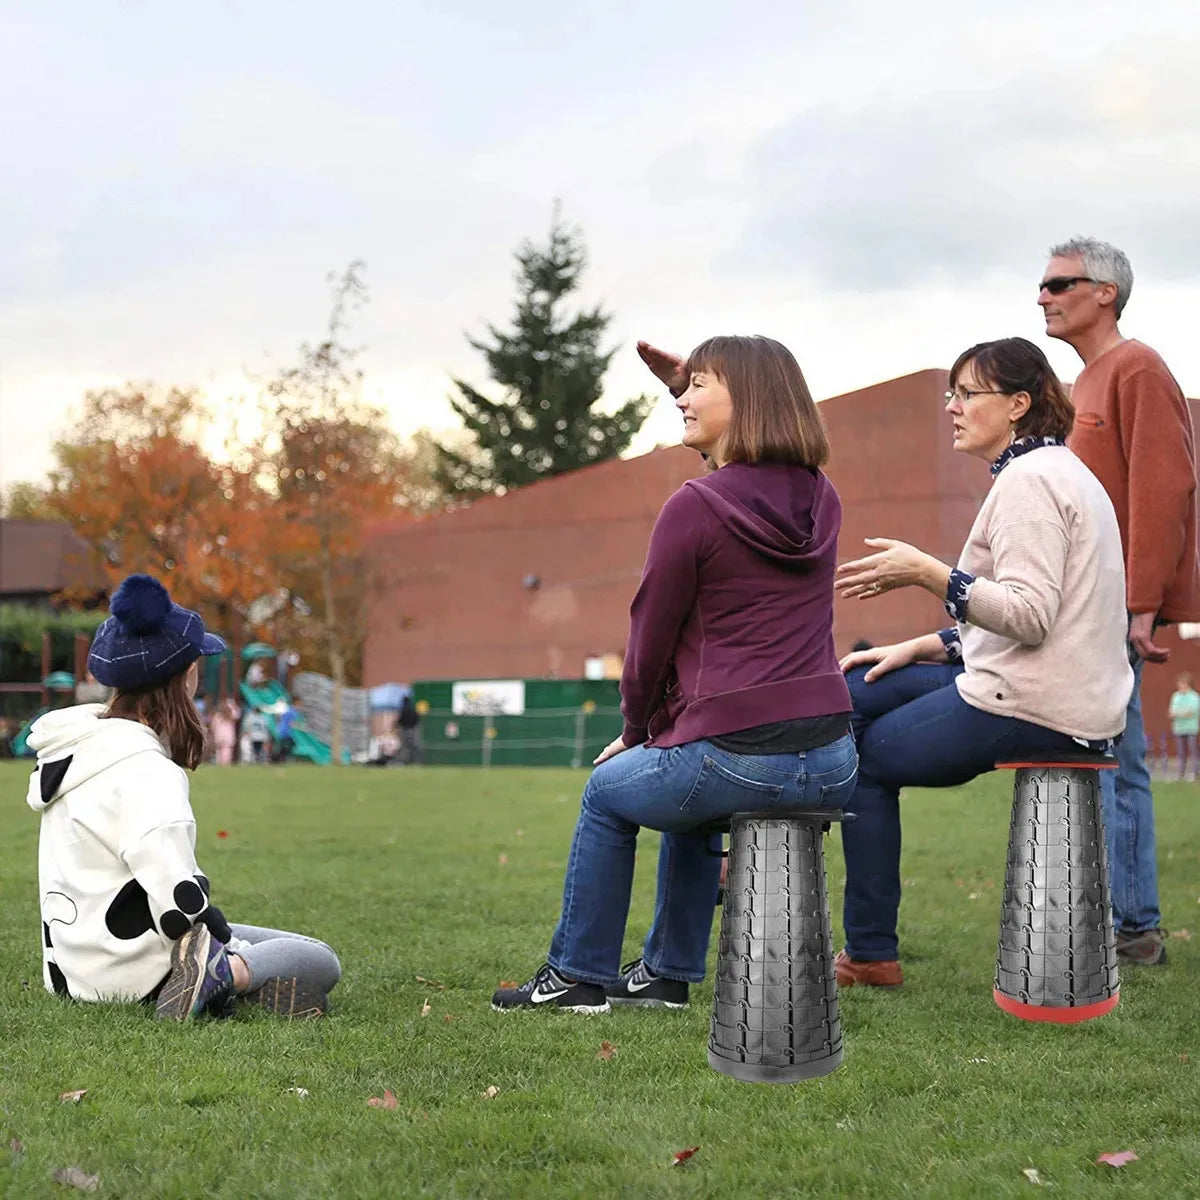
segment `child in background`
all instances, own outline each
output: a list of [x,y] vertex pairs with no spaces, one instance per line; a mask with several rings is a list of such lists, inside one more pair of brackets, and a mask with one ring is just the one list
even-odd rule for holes
[[248,711],[244,720],[244,731],[249,738],[251,747],[252,759],[255,763],[264,763],[268,760],[269,728],[266,717],[259,708],[255,707]]
[[1168,712],[1178,760],[1178,780],[1183,781],[1190,761],[1193,781],[1197,776],[1197,735],[1200,731],[1200,695],[1192,688],[1190,676],[1185,673],[1178,677],[1176,689],[1171,698]]
[[230,765],[233,761],[237,738],[237,721],[236,708],[231,700],[226,699],[217,705],[211,720],[210,729],[215,751],[215,760],[218,765]]
[[193,702],[200,656],[222,653],[225,643],[205,630],[199,615],[172,603],[163,585],[147,575],[127,577],[112,598],[111,615],[98,629],[87,662],[95,678],[116,691],[108,705],[84,705],[49,713],[33,725],[28,743],[39,755],[28,793],[29,806],[41,814],[39,861],[44,979],[47,990],[84,1001],[154,1001],[158,1018],[181,1021],[227,1007],[231,996],[288,1017],[319,1016],[327,1010],[327,994],[341,976],[337,957],[325,943],[283,931],[230,923],[209,900],[210,885],[193,856],[196,832],[186,773],[200,763],[204,746],[203,728]]

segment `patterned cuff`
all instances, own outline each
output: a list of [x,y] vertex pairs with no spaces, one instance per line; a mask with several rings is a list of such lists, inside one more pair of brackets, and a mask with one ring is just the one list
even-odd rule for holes
[[962,623],[967,622],[967,609],[970,592],[976,577],[955,568],[950,571],[945,606],[948,613],[955,621]]
[[962,647],[960,634],[957,626],[947,629],[938,631],[938,636],[941,640],[949,663],[958,663],[962,661]]

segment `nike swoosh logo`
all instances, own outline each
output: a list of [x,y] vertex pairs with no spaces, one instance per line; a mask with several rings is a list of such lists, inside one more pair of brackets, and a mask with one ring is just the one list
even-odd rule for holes
[[552,992],[541,992],[535,991],[530,995],[531,1002],[535,1004],[548,1002],[556,999],[565,994],[570,989],[566,988],[562,988]]
[[627,984],[627,990],[631,992],[637,992],[642,990],[654,983],[656,979],[650,979],[636,984],[632,979]]

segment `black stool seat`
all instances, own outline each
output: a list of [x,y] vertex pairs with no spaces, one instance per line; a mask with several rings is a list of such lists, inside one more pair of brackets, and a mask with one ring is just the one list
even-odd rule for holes
[[1117,769],[1118,763],[1114,756],[1082,749],[1078,751],[1055,755],[1044,759],[1033,758],[995,763],[996,769],[1062,767],[1091,767],[1095,769]]
[[823,852],[822,834],[844,814],[830,808],[735,813],[730,820],[730,851],[723,906],[708,1055],[712,1068],[743,1081],[789,1083],[830,1073],[841,1064],[843,1053]]
[[1118,1003],[1119,987],[1098,771],[1118,765],[1111,757],[1088,753],[1060,755],[1052,759],[996,764],[1016,768],[1008,854],[994,982],[994,1001],[1005,1011],[1027,1020],[1076,1023],[1109,1013]]

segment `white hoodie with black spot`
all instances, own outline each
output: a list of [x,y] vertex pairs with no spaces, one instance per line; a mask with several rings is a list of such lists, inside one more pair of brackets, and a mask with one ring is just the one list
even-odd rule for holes
[[157,735],[148,727],[129,720],[102,717],[104,705],[80,705],[46,714],[33,725],[28,741],[38,758],[26,802],[41,815],[39,881],[45,987],[80,1000],[140,1000],[153,994],[168,973],[171,945],[199,919],[224,943],[230,931],[220,911],[208,903],[209,884],[195,862],[195,828],[186,773],[170,759]]

